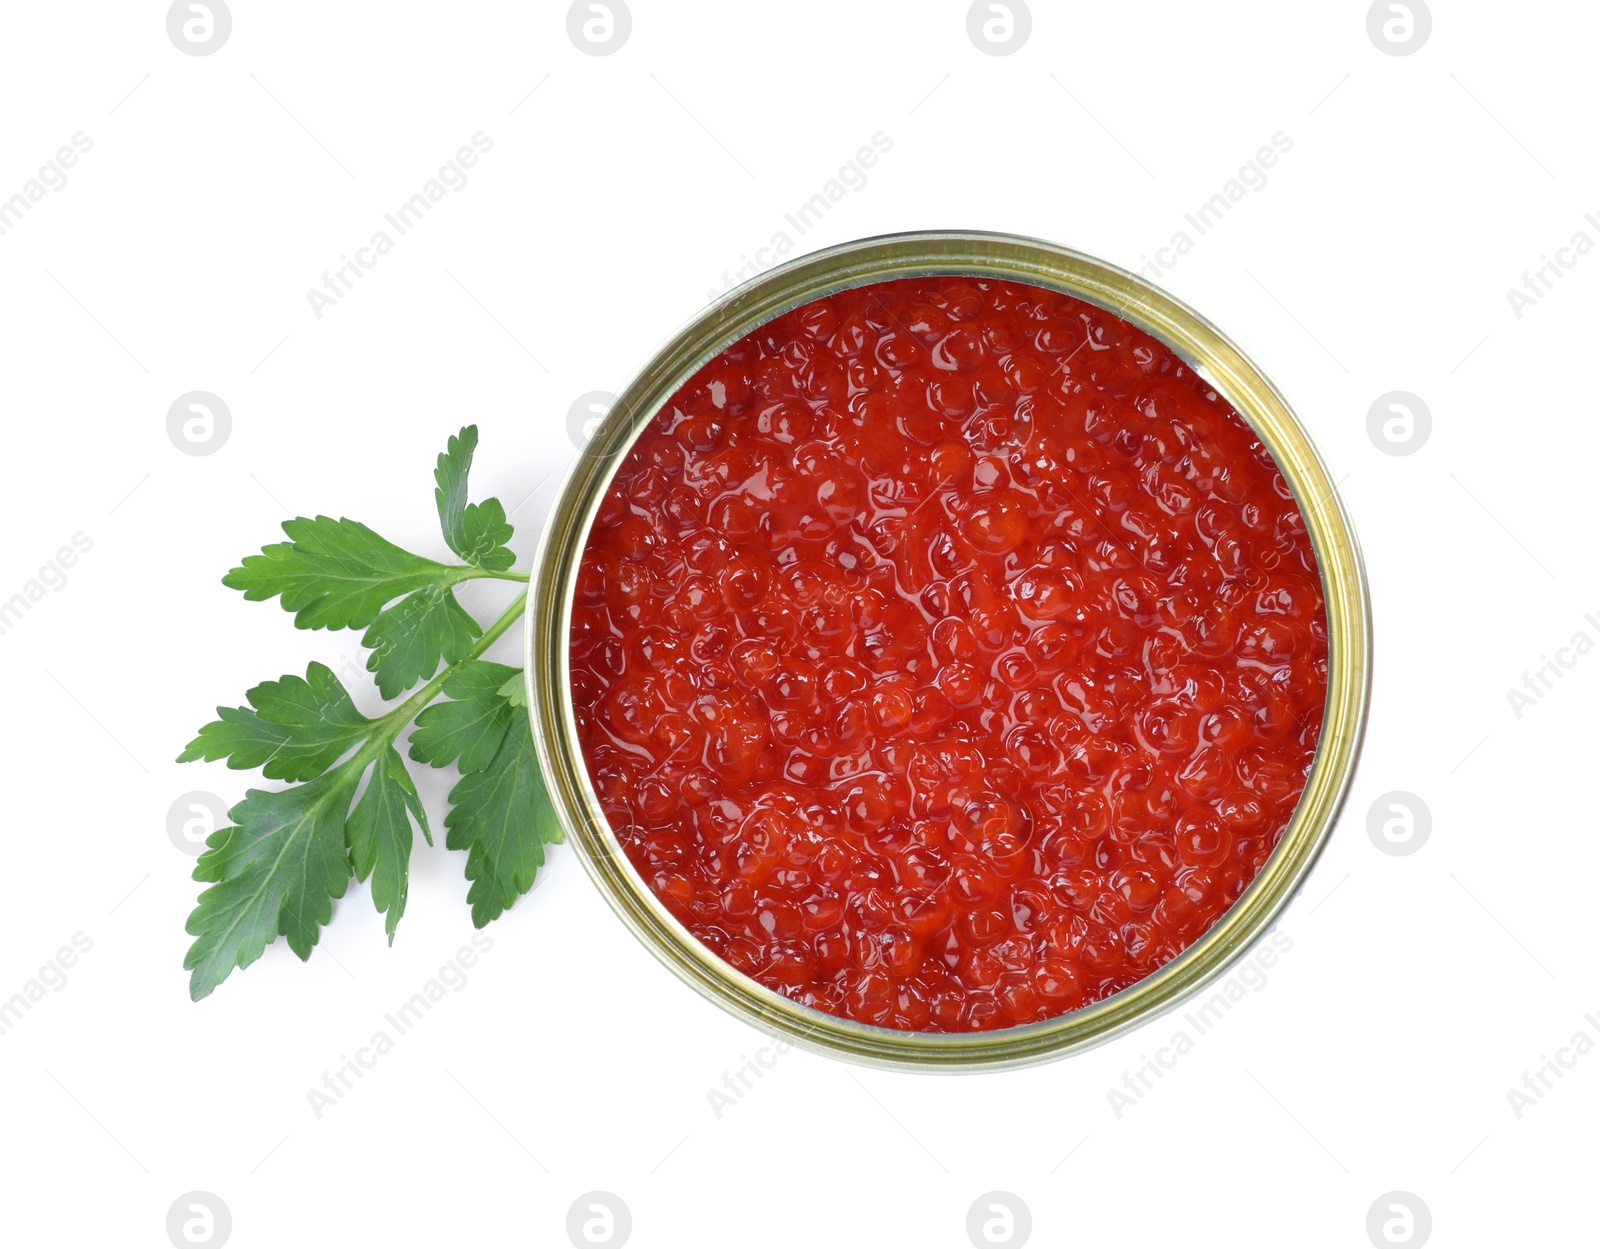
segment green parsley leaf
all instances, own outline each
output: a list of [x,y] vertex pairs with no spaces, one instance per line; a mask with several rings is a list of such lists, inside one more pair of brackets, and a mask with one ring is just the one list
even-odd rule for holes
[[526,687],[522,671],[518,670],[514,676],[505,682],[498,691],[499,696],[504,699],[513,707],[527,707]]
[[468,477],[478,439],[477,426],[469,425],[448,440],[446,451],[439,456],[435,472],[437,505],[443,534],[452,551],[471,564],[492,571],[503,571],[511,567],[516,557],[507,545],[514,533],[499,500],[491,498],[480,504],[468,503]]
[[[223,707],[184,749],[178,761],[219,760],[294,784],[281,791],[252,790],[228,813],[233,824],[212,834],[192,873],[205,887],[186,925],[193,941],[184,959],[195,1001],[210,995],[233,971],[253,964],[279,935],[302,960],[308,959],[352,875],[367,882],[391,943],[407,906],[414,825],[432,845],[428,816],[395,741],[414,719],[411,758],[440,767],[456,764],[464,779],[452,789],[447,844],[467,851],[468,898],[478,927],[501,914],[532,886],[547,844],[562,838],[537,768],[520,670],[481,657],[523,617],[527,590],[485,626],[460,605],[453,587],[478,577],[526,582],[526,574],[512,572],[511,528],[500,500],[468,501],[468,476],[477,444],[477,428],[469,425],[450,441],[436,468],[436,501],[447,544],[467,563],[449,566],[412,554],[349,519],[297,517],[282,526],[289,541],[268,545],[228,573],[223,582],[254,601],[277,598],[301,628],[360,628],[381,696],[388,700],[425,681],[412,697],[375,719],[360,714],[342,682],[322,663],[248,690],[245,706]],[[442,691],[450,701],[427,707]]]
[[410,854],[413,846],[412,819],[416,822],[432,845],[431,835],[423,806],[413,781],[398,752],[386,746],[375,763],[366,789],[350,814],[346,828],[356,880],[365,882],[371,875],[373,903],[378,911],[387,913],[386,930],[391,946],[397,926],[404,912],[408,895]]
[[248,556],[222,580],[224,585],[242,591],[248,600],[257,601],[278,597],[284,609],[296,613],[295,625],[304,629],[366,627],[391,600],[424,587],[451,585],[462,579],[462,571],[415,555],[387,541],[359,522],[318,515],[314,520],[300,517],[282,523],[290,542],[267,545],[260,554]]
[[544,863],[544,845],[563,841],[562,829],[550,805],[539,768],[526,709],[517,708],[492,760],[484,769],[468,772],[450,793],[451,809],[447,816],[447,848],[468,851],[466,877],[472,883],[467,894],[475,927],[481,928],[500,916],[532,887],[538,870]]
[[379,613],[363,637],[362,645],[372,651],[366,666],[374,674],[381,695],[387,699],[434,675],[442,659],[449,664],[462,659],[482,632],[481,626],[461,607],[450,587],[430,586],[417,591]]
[[205,725],[178,758],[177,762],[226,759],[230,769],[261,769],[267,778],[304,782],[326,771],[348,750],[364,738],[373,722],[358,712],[343,684],[326,665],[312,662],[305,678],[291,675],[256,686],[245,694],[251,707],[217,708],[219,719]]
[[344,828],[359,773],[344,765],[302,785],[278,792],[251,790],[229,813],[235,825],[214,832],[194,871],[195,880],[214,883],[201,894],[186,929],[195,939],[183,963],[191,973],[191,997],[197,1001],[209,995],[237,967],[244,968],[260,958],[267,944],[282,934],[304,962],[317,944],[319,928],[332,918],[332,900],[343,896],[352,871]]
[[410,741],[410,758],[439,768],[455,762],[463,774],[482,770],[492,762],[512,721],[512,707],[498,692],[510,680],[520,680],[520,670],[482,659],[465,662],[445,679],[442,691],[452,700],[432,705],[419,714]]

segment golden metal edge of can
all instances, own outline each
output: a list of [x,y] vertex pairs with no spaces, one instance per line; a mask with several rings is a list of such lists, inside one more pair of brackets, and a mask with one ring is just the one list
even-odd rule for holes
[[[616,913],[655,956],[706,997],[758,1028],[810,1050],[868,1066],[924,1070],[1002,1069],[1036,1064],[1092,1048],[1167,1013],[1221,977],[1267,931],[1299,892],[1333,830],[1353,777],[1365,728],[1371,681],[1371,615],[1364,568],[1353,528],[1321,458],[1282,394],[1229,338],[1188,305],[1124,269],[1047,241],[987,232],[926,231],[865,238],[798,257],[731,291],[692,318],[649,360],[618,398],[563,482],[537,550],[525,624],[525,677],[537,751],[554,807],[585,868]],[[599,807],[582,757],[571,700],[568,635],[576,576],[594,515],[622,457],[647,422],[701,366],[747,333],[785,311],[848,287],[935,274],[967,274],[1041,285],[1099,305],[1152,333],[1215,384],[1266,444],[1296,497],[1314,546],[1324,587],[1329,643],[1329,679],[1324,724],[1310,775],[1292,819],[1264,868],[1240,898],[1177,959],[1101,1002],[1043,1022],[978,1033],[922,1033],[865,1025],[794,1003],[732,969],[671,916],[632,867]]]

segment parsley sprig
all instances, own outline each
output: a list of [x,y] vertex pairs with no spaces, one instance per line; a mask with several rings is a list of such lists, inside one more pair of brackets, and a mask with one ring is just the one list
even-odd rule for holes
[[456,600],[455,587],[474,578],[527,583],[528,573],[512,571],[511,528],[500,500],[468,501],[468,477],[479,434],[472,425],[450,438],[435,467],[435,498],[445,543],[464,564],[443,564],[399,548],[357,521],[320,516],[284,522],[287,539],[246,557],[222,581],[254,601],[276,598],[300,629],[359,629],[379,693],[388,701],[423,682],[411,695],[375,718],[361,714],[338,676],[321,663],[247,690],[245,706],[221,707],[177,759],[218,761],[293,785],[279,790],[249,789],[197,862],[193,878],[206,884],[186,927],[195,939],[185,959],[193,1000],[206,997],[236,968],[248,967],[280,934],[303,961],[309,957],[351,878],[367,882],[391,943],[406,906],[414,826],[433,844],[428,817],[397,743],[414,721],[407,752],[416,763],[455,768],[461,777],[449,794],[446,847],[467,852],[468,901],[477,928],[500,916],[531,888],[548,844],[563,840],[537,765],[520,670],[483,657],[524,613],[526,590],[493,622],[484,627]]

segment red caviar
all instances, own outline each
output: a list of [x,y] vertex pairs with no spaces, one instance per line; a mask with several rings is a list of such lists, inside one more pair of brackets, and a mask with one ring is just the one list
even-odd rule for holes
[[698,939],[739,971],[797,1002],[867,1023],[918,1031],[974,1031],[1044,1020],[1109,996],[1177,957],[1247,889],[1289,822],[1311,765],[1323,717],[1328,651],[1320,577],[1302,516],[1267,450],[1227,403],[1163,344],[1108,311],[1038,287],[944,276],[877,284],[831,295],[767,323],[712,360],[663,408],[624,459],[588,537],[570,628],[572,689],[584,759],[604,810],[641,878]]

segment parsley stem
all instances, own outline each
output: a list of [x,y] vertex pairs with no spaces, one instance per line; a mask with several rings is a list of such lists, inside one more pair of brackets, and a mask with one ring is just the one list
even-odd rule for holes
[[360,754],[366,755],[370,748],[372,757],[392,742],[426,705],[437,697],[447,679],[464,664],[480,657],[523,616],[528,592],[524,590],[485,631],[463,659],[445,668],[396,708],[375,722],[375,731]]
[[531,573],[526,571],[518,571],[512,570],[500,571],[478,568],[462,569],[460,580],[488,578],[522,583],[526,584],[531,581]]

